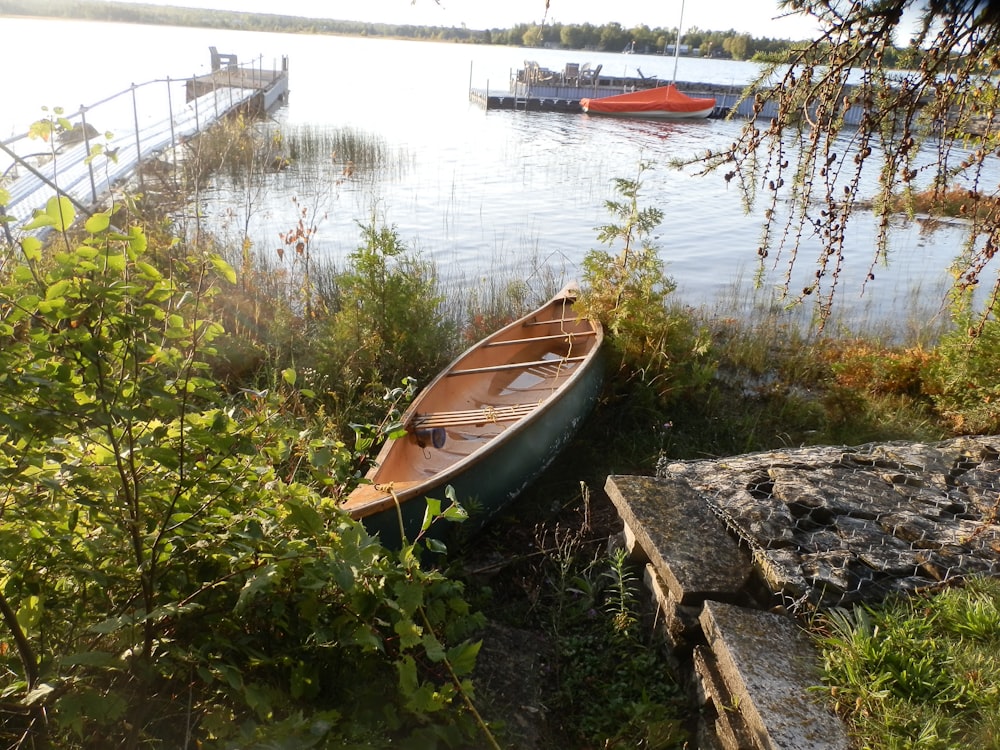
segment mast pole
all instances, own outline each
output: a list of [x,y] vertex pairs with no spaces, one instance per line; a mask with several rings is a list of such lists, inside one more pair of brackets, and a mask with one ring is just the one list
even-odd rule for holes
[[675,56],[672,83],[676,84],[679,58],[679,49],[683,22],[684,4],[684,0],[681,0],[681,10],[676,39],[675,40]]

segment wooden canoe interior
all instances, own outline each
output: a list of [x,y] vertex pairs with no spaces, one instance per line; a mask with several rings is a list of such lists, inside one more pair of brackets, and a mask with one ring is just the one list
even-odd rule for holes
[[[401,501],[406,499],[423,484],[463,460],[520,421],[532,415],[580,367],[600,341],[596,324],[576,318],[571,299],[557,298],[531,316],[500,331],[467,352],[422,392],[410,407],[404,420],[410,434],[385,445],[368,477],[374,485],[391,485]],[[343,507],[350,512],[386,496],[386,492],[364,484],[348,497]]]

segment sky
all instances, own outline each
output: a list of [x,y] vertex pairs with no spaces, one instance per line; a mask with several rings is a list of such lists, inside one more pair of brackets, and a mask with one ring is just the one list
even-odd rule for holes
[[[148,4],[161,4],[347,20],[432,26],[466,26],[471,29],[509,28],[520,23],[560,22],[566,24],[592,23],[596,26],[616,21],[626,28],[642,24],[652,27],[675,28],[680,20],[682,0],[552,0],[546,16],[545,0],[385,0],[283,0],[279,3],[269,0],[143,0]],[[684,3],[683,29],[697,27],[702,30],[725,31],[732,29],[759,37],[801,39],[815,37],[817,25],[807,17],[784,17],[777,0],[689,0]]]

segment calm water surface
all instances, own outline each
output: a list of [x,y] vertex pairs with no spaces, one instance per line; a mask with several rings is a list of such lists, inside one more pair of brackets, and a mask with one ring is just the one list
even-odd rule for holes
[[[469,87],[507,90],[509,76],[527,57],[557,71],[567,62],[602,64],[607,73],[671,76],[674,59],[662,57],[178,28],[0,18],[0,63],[7,72],[0,138],[21,132],[47,105],[74,110],[138,82],[166,77],[181,78],[209,71],[209,44],[247,59],[261,57],[267,69],[290,57],[290,103],[273,114],[274,126],[290,137],[352,128],[382,142],[391,164],[377,174],[342,179],[342,162],[332,153],[296,163],[254,191],[219,189],[202,204],[215,228],[237,237],[247,222],[257,251],[273,254],[280,232],[293,228],[303,205],[320,228],[313,252],[338,260],[358,246],[359,225],[373,213],[396,228],[404,242],[435,261],[444,275],[465,280],[525,274],[532,263],[546,264],[559,276],[575,277],[585,252],[597,246],[595,227],[609,219],[603,203],[613,196],[612,179],[635,176],[641,161],[655,166],[645,175],[641,203],[661,207],[666,216],[656,241],[685,301],[704,305],[746,294],[754,273],[763,212],[744,213],[740,194],[718,175],[700,177],[668,168],[669,160],[732,143],[740,124],[715,120],[684,123],[605,119],[583,115],[489,111],[468,102]],[[953,228],[923,236],[916,225],[900,226],[894,238],[890,271],[879,270],[862,297],[860,287],[872,261],[872,221],[861,217],[852,236],[844,279],[844,306],[856,314],[907,315],[917,297],[936,303],[948,263],[961,248],[962,235]],[[678,79],[740,86],[755,76],[754,64],[681,58]],[[775,285],[784,271],[786,253],[764,285]],[[803,260],[816,256],[818,243],[804,239]],[[803,262],[795,287],[813,274]]]

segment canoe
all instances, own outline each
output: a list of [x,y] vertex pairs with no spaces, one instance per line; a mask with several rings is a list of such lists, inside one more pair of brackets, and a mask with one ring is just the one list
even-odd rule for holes
[[[479,529],[540,475],[572,438],[598,399],[603,377],[600,355],[604,332],[599,322],[580,318],[574,307],[577,291],[568,286],[538,309],[508,325],[466,350],[422,390],[401,416],[406,435],[385,442],[364,480],[345,500],[342,507],[390,548],[401,545],[401,526],[406,539],[413,542],[420,532],[429,498],[439,499],[446,508],[445,489],[452,486],[458,501],[470,515],[460,527],[465,536]],[[437,520],[428,533],[436,539],[446,539],[456,524]]]
[[679,91],[673,83],[668,85],[619,95],[597,98],[581,98],[581,107],[586,113],[626,117],[638,117],[664,119],[698,119],[707,117],[715,110],[716,98],[701,98],[691,97]]

